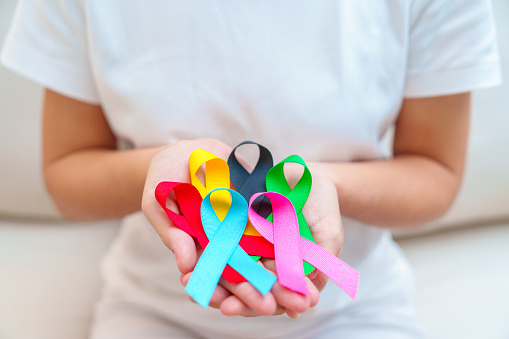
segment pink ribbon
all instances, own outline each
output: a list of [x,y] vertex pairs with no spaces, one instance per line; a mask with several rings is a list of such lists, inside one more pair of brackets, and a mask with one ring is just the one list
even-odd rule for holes
[[[302,264],[303,260],[314,266],[326,275],[354,300],[356,299],[361,274],[338,258],[314,243],[299,235],[298,222],[295,210],[291,202],[283,195],[273,192],[255,193],[250,200],[248,215],[253,226],[265,239],[274,244],[275,257],[277,274],[281,285],[289,289],[302,294],[309,294],[305,281]],[[273,213],[273,222],[268,221],[254,211],[251,205],[259,195],[264,195],[271,201]]]

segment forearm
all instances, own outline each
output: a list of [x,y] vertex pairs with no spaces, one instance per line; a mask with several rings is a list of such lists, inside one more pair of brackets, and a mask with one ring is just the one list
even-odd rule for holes
[[44,175],[47,187],[54,200],[56,206],[62,215],[70,219],[82,221],[114,218],[118,218],[140,210],[143,189],[147,171],[151,160],[162,148],[156,147],[122,151],[106,149],[86,149],[68,154],[52,162],[45,167]]
[[436,219],[445,213],[453,201],[460,184],[461,176],[433,159],[418,155],[401,155],[389,160],[346,163],[313,163],[311,168],[323,173],[332,180],[337,189],[339,203],[342,215],[370,224],[386,227],[406,227],[415,226]]
[[[453,200],[460,182],[450,170],[437,162],[422,156],[407,155],[388,160],[344,163],[310,163],[311,171],[319,171],[333,182],[337,190],[342,215],[371,224],[389,227],[401,227],[417,225],[438,218],[448,209]],[[65,217],[76,220],[90,220],[122,217],[126,215],[140,210],[142,194],[148,167],[154,155],[165,147],[153,147],[126,151],[91,149],[70,154],[54,162],[45,169],[46,183],[58,209]]]

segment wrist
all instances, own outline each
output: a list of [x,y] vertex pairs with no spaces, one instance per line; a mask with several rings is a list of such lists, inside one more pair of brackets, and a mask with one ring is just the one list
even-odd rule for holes
[[336,188],[336,190],[340,191],[341,183],[341,163],[314,162],[308,163],[308,167],[313,177],[319,177],[332,183]]

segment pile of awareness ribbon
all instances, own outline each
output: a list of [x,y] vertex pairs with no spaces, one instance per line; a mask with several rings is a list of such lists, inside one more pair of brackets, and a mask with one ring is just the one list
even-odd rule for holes
[[[186,291],[200,306],[207,307],[221,276],[231,283],[249,281],[263,296],[268,293],[277,279],[283,287],[302,294],[309,294],[304,277],[316,268],[326,275],[353,299],[357,296],[360,275],[357,271],[332,254],[315,244],[310,230],[302,211],[311,189],[312,181],[311,174],[302,158],[297,155],[291,155],[274,166],[270,150],[252,141],[245,141],[234,148],[229,157],[228,162],[202,149],[194,150],[189,159],[191,183],[171,182],[166,181],[159,183],[155,191],[155,198],[175,225],[196,239],[204,250],[186,287]],[[235,153],[237,148],[247,144],[257,145],[259,149],[259,160],[250,174],[238,161]],[[296,163],[302,165],[304,169],[302,176],[292,190],[284,175],[284,163]],[[256,262],[260,257],[275,258],[277,278]],[[167,208],[166,201],[172,190],[181,213],[177,213]],[[205,164],[205,186],[198,177],[197,172]],[[236,190],[230,188],[231,182]]]

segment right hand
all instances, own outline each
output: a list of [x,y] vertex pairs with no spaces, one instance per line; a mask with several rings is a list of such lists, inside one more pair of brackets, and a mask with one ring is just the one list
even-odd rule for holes
[[[192,237],[175,226],[155,199],[155,190],[158,184],[163,181],[190,183],[189,158],[192,152],[200,147],[222,158],[228,157],[232,149],[231,147],[215,139],[199,139],[195,140],[190,140],[180,141],[162,150],[153,157],[148,170],[143,193],[142,202],[142,210],[144,214],[156,231],[167,248],[169,248],[175,255],[178,267],[182,274],[192,271],[198,259],[198,250]],[[179,210],[174,196],[171,195],[167,202],[167,207],[172,210],[178,212]]]

